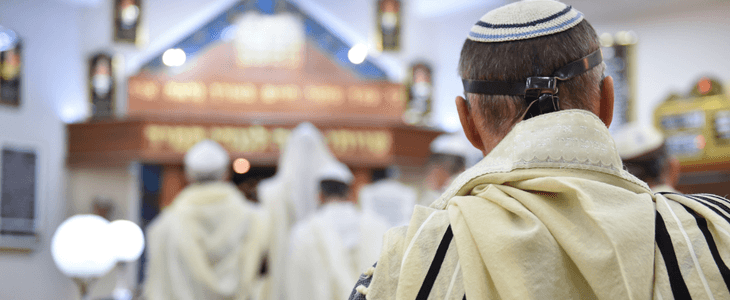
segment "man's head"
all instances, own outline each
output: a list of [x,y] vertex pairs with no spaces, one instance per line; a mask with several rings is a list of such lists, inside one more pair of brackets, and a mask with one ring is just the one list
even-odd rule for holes
[[637,123],[631,123],[623,126],[613,134],[617,150],[623,161],[624,165],[628,172],[645,182],[651,187],[662,185],[675,186],[678,180],[680,166],[678,160],[670,155],[667,151],[663,135],[656,129],[652,126],[643,126]]
[[466,168],[471,166],[481,159],[481,153],[472,147],[462,132],[455,132],[457,133],[443,134],[439,136],[431,142],[430,147],[431,154],[427,165],[426,186],[433,190],[441,190],[449,181],[454,176],[463,172]]
[[[518,83],[526,81],[528,77],[541,76],[553,76],[556,71],[599,50],[600,46],[596,32],[578,11],[559,2],[547,0],[515,2],[486,13],[473,28],[462,49],[458,71],[462,79]],[[457,96],[456,103],[465,133],[474,146],[487,153],[523,118],[529,106],[524,97],[496,94],[467,93],[465,99]],[[557,87],[560,109],[583,109],[596,113],[608,126],[611,120],[613,105],[613,80],[609,77],[602,77],[606,65],[600,64],[570,79],[557,81]]]
[[193,146],[186,154],[184,158],[184,166],[186,176],[189,182],[194,183],[217,181],[223,180],[227,176],[230,159],[228,153],[222,146],[215,142],[210,140],[204,140]]
[[353,179],[353,175],[347,166],[337,161],[333,161],[325,164],[319,171],[318,178],[320,185],[320,197],[321,203],[325,203],[335,201],[344,201],[348,200],[350,189],[350,185]]

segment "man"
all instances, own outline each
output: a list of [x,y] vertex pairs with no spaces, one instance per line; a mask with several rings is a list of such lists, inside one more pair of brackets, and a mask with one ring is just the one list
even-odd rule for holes
[[467,98],[457,97],[456,103],[462,125],[470,141],[487,155],[478,164],[462,173],[430,207],[416,206],[409,226],[391,229],[384,237],[384,246],[372,276],[364,273],[352,294],[353,299],[684,299],[690,298],[730,299],[727,285],[730,275],[726,262],[730,261],[730,204],[726,199],[710,195],[653,194],[647,185],[625,171],[606,126],[611,124],[613,94],[612,79],[603,75],[598,39],[594,30],[577,10],[560,2],[539,0],[512,3],[489,12],[473,27],[462,49],[459,68]]
[[418,199],[418,204],[426,206],[430,205],[444,190],[456,176],[464,171],[466,167],[470,167],[482,158],[482,153],[478,150],[472,147],[462,131],[457,133],[443,134],[438,137],[431,142],[430,147],[431,155],[426,167],[426,177]]
[[184,159],[185,173],[190,185],[186,187],[150,226],[147,232],[148,256],[144,294],[147,299],[248,299],[252,293],[253,286],[260,269],[264,242],[265,225],[255,208],[251,206],[233,184],[226,181],[229,165],[229,155],[219,144],[206,139],[192,147],[186,154]]
[[397,166],[388,168],[387,173],[390,173],[388,177],[362,187],[359,192],[358,199],[360,205],[363,211],[372,213],[381,217],[388,222],[388,227],[407,225],[410,219],[417,196],[415,190],[397,180],[398,176]]
[[302,123],[295,128],[288,137],[286,145],[281,154],[276,175],[271,178],[261,181],[258,186],[258,195],[268,217],[270,243],[267,258],[267,275],[256,298],[277,300],[281,299],[283,293],[285,280],[285,261],[287,253],[290,229],[295,224],[314,213],[318,205],[319,183],[317,178],[311,174],[317,174],[322,165],[335,159],[327,146],[324,138],[318,129],[310,123]]
[[320,198],[323,205],[315,214],[293,227],[290,242],[290,249],[287,262],[286,299],[308,299],[329,300],[344,299],[349,295],[352,285],[360,273],[368,268],[377,259],[382,243],[382,237],[387,228],[385,221],[373,215],[359,213],[352,202],[348,200],[353,175],[345,165],[333,160],[323,166],[317,177],[320,183]]
[[675,187],[679,177],[680,165],[678,160],[667,153],[666,145],[662,133],[652,126],[643,126],[635,122],[623,126],[613,135],[616,143],[616,147],[626,169],[632,174],[648,184],[651,189],[656,192],[676,192]]

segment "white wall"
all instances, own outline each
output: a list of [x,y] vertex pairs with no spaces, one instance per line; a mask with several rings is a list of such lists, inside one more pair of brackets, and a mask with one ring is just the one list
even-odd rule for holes
[[638,120],[646,125],[652,122],[655,107],[671,93],[687,94],[695,83],[703,76],[714,76],[724,83],[726,92],[730,87],[730,60],[728,56],[730,46],[730,2],[722,2],[718,1],[690,7],[683,7],[675,9],[655,10],[652,14],[630,18],[618,18],[593,24],[599,33],[606,32],[614,33],[623,30],[633,30],[638,35],[637,54],[637,88],[636,107]]
[[22,103],[20,109],[0,107],[0,139],[35,142],[41,145],[44,156],[40,162],[46,169],[45,173],[39,174],[41,183],[45,185],[43,194],[38,195],[38,207],[42,215],[38,232],[41,241],[36,251],[29,253],[0,252],[0,299],[73,299],[76,292],[74,285],[57,270],[50,255],[50,241],[56,227],[66,217],[64,167],[66,130],[57,113],[60,104],[67,100],[83,97],[83,87],[76,82],[83,82],[82,59],[76,48],[79,39],[78,10],[66,4],[50,1],[6,0],[0,2],[0,24],[14,30],[23,38]]
[[[139,206],[140,192],[138,184],[139,180],[139,169],[133,164],[129,167],[91,168],[69,168],[68,173],[68,180],[69,210],[76,214],[88,214],[93,213],[93,201],[98,197],[109,199],[113,205],[113,209],[109,216],[109,220],[126,219],[139,223]],[[119,268],[115,268],[93,284],[90,291],[91,299],[108,297],[116,286]],[[137,264],[131,264],[124,275],[129,288],[136,286]]]

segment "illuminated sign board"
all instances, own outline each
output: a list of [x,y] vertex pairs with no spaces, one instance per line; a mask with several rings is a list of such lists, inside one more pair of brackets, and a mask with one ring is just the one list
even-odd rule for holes
[[[183,154],[195,144],[205,139],[209,139],[218,142],[231,153],[242,154],[257,154],[278,153],[284,146],[292,129],[283,127],[266,127],[258,125],[246,126],[227,126],[217,125],[213,126],[195,125],[167,125],[147,124],[143,130],[143,134],[147,150],[158,152],[170,152]],[[392,133],[388,130],[368,129],[324,129],[323,133],[330,149],[337,157],[353,156],[357,155],[374,158],[386,158],[391,152],[393,141]]]
[[283,84],[240,82],[213,82],[207,83],[196,81],[191,82],[173,81],[160,82],[152,80],[130,78],[129,83],[129,114],[157,111],[169,114],[175,111],[191,111],[258,112],[300,112],[335,111],[344,115],[379,115],[399,119],[406,103],[405,91],[402,86],[394,84],[365,85],[309,84]]

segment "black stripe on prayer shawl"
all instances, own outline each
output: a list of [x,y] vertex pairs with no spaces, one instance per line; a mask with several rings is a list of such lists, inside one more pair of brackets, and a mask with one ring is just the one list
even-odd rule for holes
[[664,260],[667,270],[674,299],[692,299],[680,270],[671,238],[667,230],[663,219],[658,211],[656,211],[655,238]]
[[695,219],[699,228],[703,234],[707,243],[709,249],[714,259],[724,281],[730,291],[730,270],[724,262],[718,251],[717,246],[712,235],[707,226],[707,222],[705,218],[701,216],[691,209],[683,205],[684,207]]
[[694,200],[708,208],[724,219],[729,223],[730,223],[730,218],[723,213],[717,208],[709,203],[708,203],[704,201],[700,198],[691,197],[690,195],[684,195],[693,200]]
[[[705,206],[713,211],[717,214],[724,218],[730,224],[730,218],[726,215],[720,212],[717,208],[718,207],[730,214],[730,208],[722,204],[722,201],[713,200],[713,199],[707,196],[707,194],[703,195],[694,194],[688,195],[678,193],[666,192],[660,192],[659,194],[665,195],[667,194],[681,196],[694,200]],[[717,207],[709,204],[709,202],[717,206]]]
[[705,193],[700,193],[695,195],[709,197],[715,199],[716,199],[722,202],[726,202],[729,204],[730,204],[730,200],[724,197],[722,197],[718,195],[711,194]]
[[451,241],[453,237],[453,233],[450,225],[449,225],[437,249],[436,253],[427,273],[422,285],[415,299],[418,300],[426,300],[428,297],[438,275],[441,267],[444,260]]
[[719,201],[706,196],[696,195],[687,195],[694,198],[698,198],[706,201],[716,205],[718,207],[722,209],[727,213],[730,215],[730,207],[729,207],[721,202]]
[[723,218],[729,223],[730,223],[730,218],[729,218],[724,214],[717,209],[717,208],[710,204],[705,202],[700,198],[696,198],[691,196],[693,195],[688,195],[676,193],[668,192],[660,192],[661,195],[669,194],[681,196],[685,196],[684,197],[695,201],[703,205],[711,210]]

